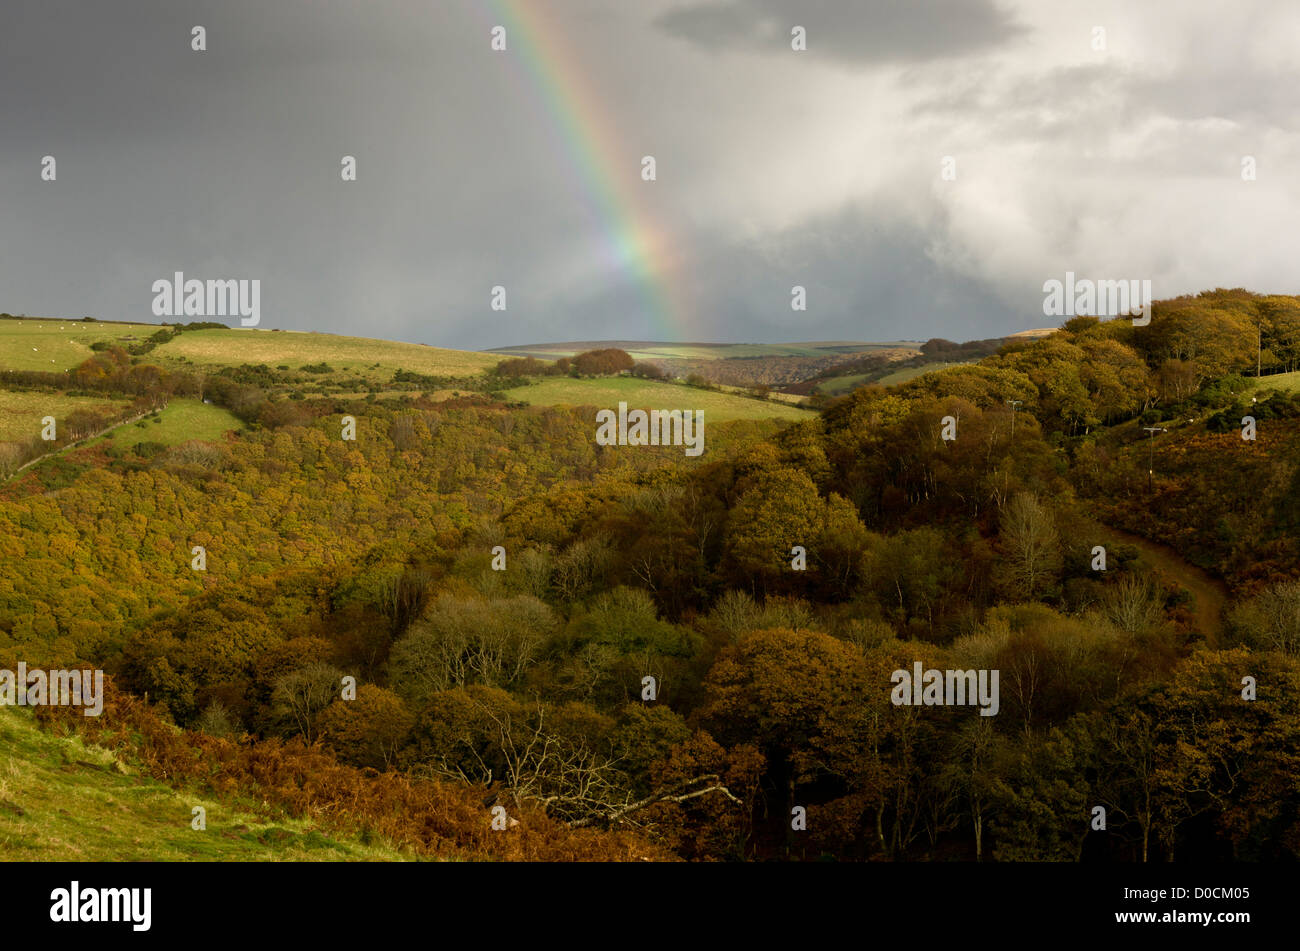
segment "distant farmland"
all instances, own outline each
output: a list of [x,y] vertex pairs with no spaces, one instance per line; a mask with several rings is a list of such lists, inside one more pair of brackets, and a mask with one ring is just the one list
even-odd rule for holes
[[811,418],[816,414],[812,411],[786,405],[674,384],[643,380],[627,377],[578,379],[566,378],[545,378],[538,383],[508,390],[505,395],[510,399],[541,406],[589,406],[614,409],[621,400],[631,408],[704,410],[706,422],[771,419],[795,421]]
[[126,344],[138,342],[161,328],[157,325],[86,322],[54,318],[0,320],[0,369],[47,371],[60,371],[73,368],[92,355],[90,344],[100,340]]
[[333,370],[354,372],[368,378],[391,378],[393,370],[402,369],[429,376],[462,377],[475,375],[495,366],[502,358],[496,355],[431,347],[422,345],[329,334],[232,328],[228,330],[189,331],[152,352],[159,358],[173,360],[183,357],[191,363],[201,365],[265,364],[272,367],[285,366],[295,370],[305,365],[327,363]]

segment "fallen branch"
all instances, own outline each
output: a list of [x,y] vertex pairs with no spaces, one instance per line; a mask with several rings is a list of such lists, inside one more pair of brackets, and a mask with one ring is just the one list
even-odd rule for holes
[[[647,797],[601,815],[585,817],[569,823],[573,828],[591,825],[597,822],[613,823],[632,813],[661,802],[684,802],[714,792],[720,792],[733,802],[739,804],[743,801],[732,794],[726,786],[716,782],[720,777],[716,774],[706,774],[683,782],[665,790],[661,790]],[[714,782],[715,784],[702,789],[685,792],[690,786],[705,782]]]

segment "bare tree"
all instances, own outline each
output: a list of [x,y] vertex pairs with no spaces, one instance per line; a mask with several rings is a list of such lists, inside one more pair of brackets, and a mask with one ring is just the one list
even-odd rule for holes
[[1232,613],[1233,624],[1252,645],[1267,650],[1274,650],[1293,655],[1300,654],[1300,582],[1289,581],[1272,585]]
[[1035,597],[1059,576],[1062,565],[1060,539],[1051,510],[1040,502],[1035,494],[1019,493],[1002,510],[999,528],[1000,539],[1010,559],[1010,585],[1017,594],[1026,597]]
[[331,665],[315,662],[283,676],[276,682],[272,695],[273,709],[284,719],[288,720],[310,745],[316,738],[315,723],[320,713],[339,695],[342,673]]
[[430,693],[459,686],[478,684],[506,687],[518,680],[534,661],[554,624],[553,613],[545,603],[524,594],[510,599],[488,600],[442,596],[394,647],[392,662],[402,681],[415,687],[417,692]]
[[[550,710],[540,700],[522,716],[488,704],[472,694],[466,696],[481,715],[502,767],[498,775],[479,751],[477,743],[467,743],[474,770],[442,761],[433,771],[464,782],[491,786],[496,781],[516,805],[531,801],[574,826],[607,825],[618,823],[638,824],[633,814],[662,801],[681,802],[716,792],[740,803],[715,774],[703,774],[639,797],[634,795],[623,767],[623,758],[610,750],[592,748],[585,739],[556,731],[549,726]],[[502,795],[498,789],[494,802]]]
[[1119,628],[1129,634],[1138,633],[1155,625],[1163,615],[1160,595],[1149,577],[1126,571],[1115,584],[1108,585],[1102,597],[1102,609],[1109,620]]

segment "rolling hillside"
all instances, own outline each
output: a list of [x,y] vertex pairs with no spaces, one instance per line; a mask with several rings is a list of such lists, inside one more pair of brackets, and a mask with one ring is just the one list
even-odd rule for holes
[[[925,372],[927,364],[962,363],[889,388],[866,386],[814,412],[743,393],[631,376],[625,354],[592,355],[576,378],[531,364],[452,382],[406,376],[344,391],[346,351],[310,353],[334,369],[317,373],[268,365],[158,374],[147,364],[170,346],[293,341],[292,335],[196,329],[135,355],[103,350],[74,373],[9,373],[14,397],[122,394],[130,411],[102,422],[70,410],[69,444],[0,489],[0,667],[102,666],[117,692],[98,719],[41,710],[42,736],[14,709],[0,718],[0,843],[18,857],[357,858],[395,844],[405,856],[522,860],[1078,860],[1085,808],[1056,800],[1065,788],[1131,805],[1133,769],[1114,758],[1159,732],[1157,764],[1173,845],[1122,819],[1098,854],[1120,862],[1225,853],[1264,858],[1293,856],[1294,822],[1273,810],[1280,777],[1295,775],[1295,630],[1272,621],[1294,615],[1300,397],[1241,392],[1260,340],[1234,297],[1211,295],[1185,313],[1158,311],[1150,336],[1116,323],[1081,323],[1029,344],[929,341],[917,358],[846,363],[837,374]],[[890,672],[923,660],[933,669],[1001,670],[1004,680],[988,783],[958,791],[933,763],[968,762],[973,736],[957,718],[900,719],[889,694]],[[604,451],[591,414],[622,402],[641,409],[702,409],[710,428],[703,462],[679,451]],[[1194,333],[1211,318],[1234,327],[1203,387],[1180,395],[1159,332]],[[1216,799],[1213,827],[1185,820],[1183,777],[1200,769],[1199,745],[1234,771],[1202,778]],[[792,844],[784,816],[788,803],[808,801],[822,819]],[[773,707],[812,732],[797,737],[763,725]],[[1258,704],[1236,702],[1245,663],[1262,688]],[[195,802],[208,808],[209,836],[196,839],[187,818]],[[352,373],[373,370],[380,343],[352,352]],[[806,748],[824,765],[802,778],[788,770]],[[1259,419],[1258,439],[1243,439],[1236,425],[1249,408]],[[944,441],[935,424],[958,411],[961,437]],[[879,812],[869,803],[885,793],[904,806]],[[174,445],[195,435],[221,447]],[[662,692],[645,704],[645,676]],[[968,818],[988,806],[987,827]]]
[[50,371],[71,369],[93,355],[90,344],[103,340],[134,344],[160,328],[156,325],[93,322],[56,318],[29,318],[20,320],[0,320],[0,369]]
[[621,400],[627,402],[630,408],[704,410],[706,422],[766,419],[795,420],[812,418],[816,412],[779,403],[759,400],[737,395],[660,382],[624,377],[588,379],[546,378],[540,382],[504,391],[509,399],[541,406],[591,406],[614,409]]
[[192,440],[219,441],[227,431],[242,429],[242,423],[226,409],[193,399],[174,398],[167,406],[152,417],[116,428],[112,433],[112,437],[128,444],[139,442],[151,442],[169,447]]
[[183,360],[196,365],[224,365],[237,362],[298,369],[306,365],[326,363],[335,370],[355,373],[367,378],[390,378],[394,370],[400,369],[425,375],[456,377],[473,375],[495,366],[499,358],[486,354],[359,337],[303,332],[232,328],[228,330],[206,330],[186,332],[178,338],[157,348],[155,354],[162,360]]
[[[254,805],[223,802],[195,790],[177,790],[149,777],[111,751],[75,738],[61,738],[38,728],[30,711],[0,706],[0,857],[8,861],[61,859],[71,861],[402,861],[412,857],[377,841],[368,844],[323,833],[308,821],[255,813]],[[199,831],[190,828],[195,805],[206,809],[206,829]]]
[[766,386],[773,387],[797,384],[846,362],[872,357],[886,362],[910,359],[919,354],[918,344],[910,342],[888,342],[882,343],[841,341],[770,344],[748,344],[664,343],[637,341],[590,341],[531,345],[491,351],[506,356],[529,356],[542,359],[569,357],[584,350],[614,347],[624,350],[636,361],[653,364],[673,378],[699,377],[711,383],[741,387]]
[[[325,362],[335,371],[357,374],[365,379],[389,380],[396,369],[432,376],[459,377],[475,375],[495,365],[501,357],[488,354],[432,347],[423,345],[330,334],[234,327],[227,329],[190,330],[150,351],[148,361],[172,368],[181,365],[208,367],[249,363],[294,369]],[[100,341],[125,347],[140,344],[162,327],[156,324],[133,324],[31,318],[20,320],[0,320],[0,369],[29,370],[68,370],[94,354],[90,345]]]
[[1251,381],[1255,387],[1263,390],[1276,389],[1286,392],[1300,391],[1300,371],[1290,372],[1265,376]]

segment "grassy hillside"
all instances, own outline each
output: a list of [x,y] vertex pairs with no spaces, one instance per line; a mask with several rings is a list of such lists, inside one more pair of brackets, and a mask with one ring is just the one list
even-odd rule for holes
[[[768,390],[767,399],[798,407],[808,406],[809,397],[798,394],[788,393],[777,390]],[[741,395],[750,395],[754,387],[746,386],[735,386],[722,383],[712,383],[711,386],[724,393],[733,393]]]
[[129,444],[144,441],[170,446],[193,440],[219,441],[227,431],[242,429],[242,423],[226,409],[194,399],[174,398],[157,416],[119,427],[114,432],[114,438]]
[[[496,365],[502,357],[496,355],[431,347],[422,345],[329,334],[233,327],[225,330],[216,329],[187,331],[177,338],[152,350],[147,362],[169,365],[185,362],[202,366],[264,364],[296,369],[306,364],[328,363],[335,371],[355,372],[368,379],[390,379],[394,370],[401,369],[432,376],[470,376]],[[126,346],[140,343],[160,329],[160,325],[89,322],[50,318],[46,319],[0,320],[0,369],[33,370],[63,370],[73,368],[92,355],[91,344],[100,341]]]
[[594,406],[614,409],[621,400],[627,402],[630,408],[704,410],[706,422],[767,419],[798,420],[811,418],[815,412],[790,406],[719,392],[627,377],[581,379],[565,378],[545,378],[540,382],[505,391],[508,398],[539,406]]
[[420,345],[347,336],[290,331],[233,328],[228,330],[190,331],[156,349],[152,355],[163,361],[184,359],[192,364],[211,365],[266,364],[273,367],[284,366],[294,369],[311,364],[327,363],[336,371],[354,372],[368,378],[389,379],[396,368],[432,376],[471,376],[496,365],[501,357],[476,352],[451,350]]
[[940,361],[927,363],[917,366],[906,366],[892,371],[886,367],[870,372],[862,372],[839,375],[816,380],[816,389],[830,396],[842,396],[863,385],[876,384],[887,386],[904,383],[930,372],[960,365],[961,363]]
[[[321,834],[310,823],[281,817],[270,819],[253,815],[252,808],[214,801],[202,794],[176,790],[144,776],[105,749],[84,744],[79,738],[59,738],[38,728],[30,711],[0,706],[0,852],[5,861],[375,861],[408,859],[403,853],[379,843],[367,845]],[[191,829],[192,807],[205,807],[208,827],[203,832]]]
[[75,321],[66,319],[46,318],[19,320],[0,320],[0,369],[49,371],[73,368],[92,355],[90,344],[102,340],[127,343],[138,342],[157,330],[158,326]]
[[1293,392],[1300,391],[1300,371],[1291,372],[1267,376],[1252,381],[1258,387],[1265,390],[1276,389],[1286,392]]
[[892,385],[905,382],[930,372],[962,364],[950,362],[936,362],[917,367],[908,367],[885,375],[877,381],[882,385]]
[[855,373],[832,377],[817,381],[817,389],[830,396],[840,396],[860,386],[872,383],[883,385],[891,385],[905,382],[932,370],[954,365],[949,363],[933,363],[918,367],[908,367],[882,375],[878,372],[872,373]]
[[860,373],[834,377],[818,382],[818,390],[832,396],[839,396],[871,381],[872,374]]
[[73,397],[58,393],[35,391],[11,391],[0,389],[0,442],[23,440],[40,433],[42,418],[49,415],[61,420],[77,409],[98,410],[124,406],[128,401],[97,397]]

